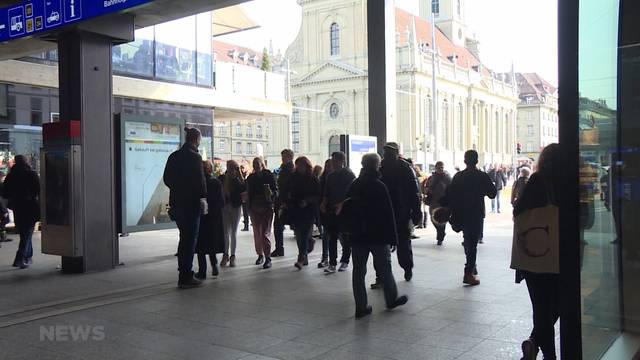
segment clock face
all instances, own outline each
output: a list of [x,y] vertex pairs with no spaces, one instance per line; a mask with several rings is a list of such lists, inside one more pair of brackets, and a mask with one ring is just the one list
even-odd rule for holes
[[340,109],[338,105],[336,103],[332,103],[330,107],[330,115],[331,119],[337,119],[340,113]]

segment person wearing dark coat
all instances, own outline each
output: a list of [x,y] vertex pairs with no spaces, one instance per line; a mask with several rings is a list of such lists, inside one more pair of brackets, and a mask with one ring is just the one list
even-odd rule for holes
[[464,271],[463,284],[476,286],[480,284],[477,274],[476,261],[478,244],[482,236],[485,213],[485,206],[484,197],[487,196],[492,199],[496,197],[497,191],[495,186],[487,174],[477,169],[478,153],[474,150],[468,150],[464,157],[467,168],[456,174],[446,191],[445,197],[441,200],[441,204],[450,208],[451,212],[451,227],[455,232],[463,231],[463,245],[465,250],[466,260]]
[[[425,191],[431,200],[429,206],[429,214],[432,216],[436,209],[441,207],[440,201],[444,197],[447,187],[451,184],[452,179],[448,172],[445,171],[443,162],[439,161],[435,165],[435,170],[426,182],[425,187]],[[432,222],[437,232],[437,245],[442,245],[446,234],[446,223],[440,223],[433,221]]]
[[253,173],[249,175],[247,182],[248,204],[253,230],[255,250],[258,256],[255,265],[262,265],[263,269],[268,269],[272,267],[271,256],[271,242],[270,238],[273,219],[273,199],[277,190],[274,176],[265,166],[263,159],[260,157],[253,158]]
[[192,268],[193,259],[198,236],[201,215],[207,212],[206,191],[206,185],[202,163],[202,158],[198,151],[201,139],[200,130],[193,128],[185,128],[186,136],[186,142],[181,148],[170,155],[167,161],[163,177],[164,183],[170,190],[170,218],[176,222],[180,233],[180,239],[178,247],[178,264],[179,276],[178,287],[185,288],[200,286],[201,282],[194,278]]
[[219,276],[216,254],[224,252],[224,235],[222,213],[224,202],[221,183],[213,174],[213,164],[208,160],[203,162],[203,167],[205,175],[207,191],[207,196],[208,214],[201,216],[196,250],[198,262],[198,273],[194,276],[199,279],[206,279],[207,264],[205,255],[209,255],[213,276]]
[[492,213],[496,212],[500,214],[500,206],[501,208],[500,199],[500,194],[502,190],[507,184],[507,177],[503,168],[497,165],[496,165],[489,170],[488,174],[490,178],[497,190],[496,197],[491,200]]
[[284,149],[281,153],[282,164],[280,166],[277,178],[277,182],[278,194],[274,206],[274,230],[275,248],[270,257],[280,257],[284,256],[284,231],[285,225],[280,217],[280,208],[286,206],[289,197],[291,177],[294,171],[294,152],[289,149]]
[[397,288],[392,271],[391,260],[391,247],[397,245],[398,241],[393,205],[388,191],[385,185],[380,179],[381,175],[378,170],[380,165],[380,157],[376,154],[365,154],[362,159],[363,168],[359,176],[350,186],[346,196],[347,199],[344,206],[352,209],[340,209],[348,212],[353,218],[348,223],[356,224],[349,230],[352,248],[353,270],[352,283],[356,308],[355,317],[360,318],[371,314],[372,308],[368,303],[365,281],[369,254],[372,254],[377,274],[382,282],[387,309],[391,309],[405,304],[409,300],[406,295],[398,296]]
[[422,215],[420,190],[416,176],[410,164],[399,157],[399,144],[390,142],[384,145],[384,156],[380,169],[382,176],[381,180],[386,186],[390,195],[394,210],[398,235],[397,255],[399,264],[405,272],[404,276],[406,281],[410,281],[412,277],[413,261],[413,257],[411,239],[412,228],[421,223]]
[[3,197],[8,200],[8,207],[13,210],[16,227],[19,233],[20,241],[13,266],[22,269],[26,268],[32,264],[33,249],[32,244],[32,237],[36,222],[40,220],[40,207],[39,203],[40,187],[40,180],[36,172],[32,170],[25,155],[16,155],[15,162],[4,182],[4,192]]
[[237,233],[241,216],[241,211],[243,200],[243,194],[246,190],[246,183],[240,171],[240,168],[237,162],[230,159],[227,163],[227,170],[220,178],[223,188],[224,203],[223,212],[224,236],[224,250],[223,257],[221,261],[221,266],[226,266],[227,264],[231,267],[236,267]]
[[[525,279],[532,305],[533,313],[533,329],[529,338],[522,343],[523,359],[535,359],[540,348],[543,354],[544,359],[556,359],[555,340],[555,333],[554,326],[559,317],[560,299],[560,274],[546,273],[536,273],[528,271],[516,270],[516,282],[519,283]],[[557,201],[562,190],[562,162],[559,144],[551,144],[543,149],[538,161],[538,171],[531,176],[514,206],[513,215],[515,217],[530,209],[543,207],[549,204],[559,205]]]
[[291,177],[290,190],[288,200],[286,206],[292,217],[292,223],[298,247],[298,257],[294,266],[299,270],[308,265],[308,259],[309,245],[312,233],[312,228],[317,215],[318,208],[320,200],[320,187],[319,180],[312,175],[313,168],[309,159],[303,156],[297,158],[295,162],[295,170]]

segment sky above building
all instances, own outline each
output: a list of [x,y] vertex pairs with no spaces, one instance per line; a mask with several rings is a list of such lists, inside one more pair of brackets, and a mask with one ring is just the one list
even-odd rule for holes
[[[537,72],[554,85],[557,85],[557,56],[557,0],[467,0],[467,21],[470,31],[475,33],[481,47],[481,59],[488,67],[497,72],[511,71],[512,64],[517,72]],[[252,30],[237,34],[220,37],[219,40],[230,42],[258,50],[268,46],[272,41],[274,50],[284,53],[289,45],[296,37],[301,24],[301,10],[296,0],[278,0],[278,7],[273,7],[274,0],[256,0],[242,5],[249,16],[262,26],[258,29]],[[396,5],[418,15],[418,0],[396,0]]]

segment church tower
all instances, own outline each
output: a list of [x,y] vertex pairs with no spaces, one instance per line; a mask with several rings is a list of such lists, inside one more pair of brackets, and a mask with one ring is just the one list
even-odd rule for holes
[[465,5],[467,0],[420,0],[420,16],[430,21],[432,11],[435,15],[436,24],[441,31],[455,44],[463,47],[467,45],[467,39],[472,37],[467,28],[466,23],[466,10]]

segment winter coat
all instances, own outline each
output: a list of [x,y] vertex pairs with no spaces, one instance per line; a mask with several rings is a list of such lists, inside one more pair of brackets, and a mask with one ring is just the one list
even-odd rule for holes
[[485,216],[485,208],[484,197],[495,198],[497,194],[497,189],[487,174],[475,168],[468,168],[454,175],[452,182],[447,189],[445,197],[441,201],[442,205],[448,206],[451,210],[452,215],[451,222],[454,229],[464,230],[465,225],[476,223],[483,220]]
[[[291,176],[289,198],[286,205],[291,213],[292,219],[294,224],[300,224],[313,223],[316,219],[318,211],[318,206],[320,198],[320,187],[319,180],[313,176],[307,176],[297,173],[293,173]],[[305,207],[300,206],[303,201],[307,204]]]
[[511,201],[511,205],[515,205],[517,201],[521,198],[523,192],[529,180],[529,177],[527,177],[521,176],[521,177],[517,179],[512,188]]
[[380,179],[380,173],[376,171],[362,169],[359,177],[351,185],[347,193],[347,200],[342,211],[348,211],[352,217],[356,217],[356,219],[350,219],[349,222],[359,224],[352,229],[350,238],[354,244],[373,245],[396,245],[398,241],[395,218],[394,214],[392,201],[386,186]]
[[420,191],[415,174],[409,163],[401,159],[394,160],[383,160],[381,170],[381,180],[387,188],[392,201],[398,232],[402,229],[408,229],[409,222],[413,217],[422,216]]
[[507,180],[506,176],[503,170],[499,169],[491,169],[488,174],[491,180],[495,186],[497,191],[501,190],[506,186]]
[[[253,173],[248,177],[246,182],[249,201],[249,207],[266,208],[273,208],[273,199],[276,194],[277,190],[275,179],[271,171],[264,169],[258,173]],[[272,196],[267,197],[265,193],[265,185],[268,186]]]
[[426,191],[431,194],[432,198],[430,207],[435,209],[436,208],[441,207],[440,200],[445,196],[447,187],[451,184],[452,178],[447,171],[441,174],[434,171],[426,182],[425,186],[428,190]]
[[289,194],[291,186],[291,178],[294,171],[294,164],[292,163],[281,164],[280,170],[277,177],[277,185],[278,193],[277,204],[284,203],[289,199]]
[[246,183],[242,183],[238,177],[232,180],[231,188],[229,194],[224,193],[225,173],[219,177],[219,181],[221,182],[223,189],[224,202],[226,205],[230,205],[235,208],[242,207],[242,193],[246,191]]
[[206,176],[208,212],[208,214],[201,216],[200,225],[197,244],[195,252],[201,254],[217,254],[224,252],[224,232],[222,216],[222,209],[224,205],[224,201],[222,193],[222,186],[219,180],[212,176]]
[[3,197],[8,200],[8,207],[13,210],[15,221],[17,228],[24,228],[33,227],[36,222],[40,220],[40,204],[39,200],[40,190],[40,180],[36,172],[32,170],[29,166],[14,165],[9,172],[4,181],[4,192]]
[[169,157],[166,164],[163,179],[165,184],[170,190],[170,215],[173,220],[183,217],[188,217],[197,216],[200,212],[200,199],[205,198],[207,193],[203,167],[202,162],[202,158],[196,147],[190,144],[184,144],[180,149],[172,153]]

